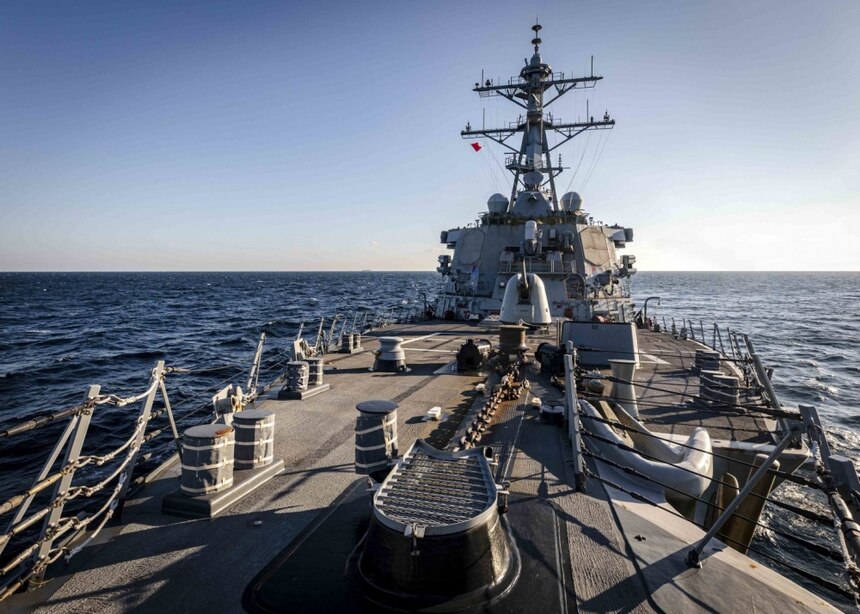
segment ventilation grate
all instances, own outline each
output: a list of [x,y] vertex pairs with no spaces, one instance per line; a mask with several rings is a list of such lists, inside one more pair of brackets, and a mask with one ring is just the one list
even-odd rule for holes
[[487,459],[480,449],[451,452],[439,451],[419,439],[383,482],[374,498],[375,509],[390,521],[405,526],[439,527],[465,523],[469,524],[496,504],[497,491]]

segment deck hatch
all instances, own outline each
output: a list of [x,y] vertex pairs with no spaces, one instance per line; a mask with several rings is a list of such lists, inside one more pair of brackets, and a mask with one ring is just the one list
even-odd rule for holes
[[494,482],[489,462],[480,448],[455,452],[437,450],[422,440],[417,440],[382,483],[374,497],[374,515],[387,527],[400,531],[406,531],[408,527],[422,526],[426,534],[444,534],[466,530],[483,522],[496,505],[498,488]]

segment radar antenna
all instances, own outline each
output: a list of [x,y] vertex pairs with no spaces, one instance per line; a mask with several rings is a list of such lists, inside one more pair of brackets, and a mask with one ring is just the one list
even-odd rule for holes
[[543,28],[538,22],[531,28],[535,32],[535,36],[531,42],[534,46],[534,53],[537,54],[539,53],[539,45],[543,42],[539,37],[539,31]]

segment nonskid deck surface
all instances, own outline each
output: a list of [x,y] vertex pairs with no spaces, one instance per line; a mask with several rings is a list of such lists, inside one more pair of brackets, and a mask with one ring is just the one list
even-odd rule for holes
[[[692,369],[696,350],[706,348],[695,342],[675,338],[668,334],[641,330],[638,333],[640,356],[640,364],[634,376],[639,404],[640,415],[650,429],[656,432],[689,435],[695,427],[707,428],[712,438],[757,443],[771,443],[772,420],[745,415],[730,409],[710,407],[697,400],[699,389],[699,377]],[[724,366],[722,370],[729,374],[728,366]]]
[[[302,401],[280,401],[270,396],[256,405],[276,411],[275,457],[285,460],[285,471],[212,520],[185,520],[161,514],[161,497],[178,487],[177,466],[151,482],[126,507],[122,525],[72,561],[71,567],[38,591],[12,603],[23,610],[33,609],[27,603],[39,603],[38,612],[189,611],[240,611],[242,592],[260,570],[332,511],[331,505],[360,481],[353,470],[355,406],[360,401],[378,398],[398,401],[398,441],[402,452],[418,437],[442,449],[454,438],[465,417],[482,407],[484,399],[474,388],[486,378],[480,375],[457,374],[446,368],[467,338],[494,338],[496,329],[437,321],[388,329],[373,334],[403,336],[409,372],[402,374],[369,372],[377,342],[365,335],[363,352],[350,355],[327,356],[329,391]],[[528,396],[504,404],[480,445],[492,445],[501,455],[498,479],[509,479],[512,495],[541,498],[552,504],[561,535],[565,535],[570,574],[561,580],[572,585],[579,611],[650,611],[654,608],[644,576],[618,521],[617,511],[600,482],[590,480],[585,493],[575,493],[569,468],[570,452],[563,429],[541,422],[530,396],[560,404],[563,395],[532,364],[526,375],[534,383]],[[433,405],[442,407],[442,422],[425,422],[420,419]],[[532,346],[555,335],[531,338]],[[662,589],[669,601],[682,597]]]

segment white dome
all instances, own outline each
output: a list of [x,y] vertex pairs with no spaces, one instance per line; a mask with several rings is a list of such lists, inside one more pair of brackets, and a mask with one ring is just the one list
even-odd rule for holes
[[504,213],[508,208],[509,202],[506,196],[499,193],[494,193],[488,200],[488,209],[490,213]]
[[574,192],[566,192],[561,199],[561,207],[563,211],[582,211],[582,199],[578,193]]

